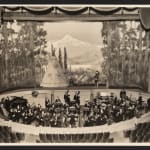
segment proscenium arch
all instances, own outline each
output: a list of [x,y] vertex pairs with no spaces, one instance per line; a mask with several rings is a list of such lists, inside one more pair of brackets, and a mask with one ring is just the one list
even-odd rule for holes
[[[128,7],[130,8],[124,7],[113,7],[87,6],[75,6],[71,7],[71,6],[66,7],[62,6],[39,7],[33,6],[34,7],[28,6],[1,6],[0,9],[0,20],[2,25],[5,22],[15,22],[13,21],[22,22],[28,21],[35,22],[58,22],[71,21],[90,22],[94,22],[115,21],[139,21],[144,28],[146,30],[150,28],[148,24],[147,26],[143,18],[145,12],[149,12],[150,11],[146,8],[133,7],[135,8]],[[149,92],[150,90],[150,82],[149,84]],[[150,79],[150,74],[149,77]]]
[[[121,12],[121,14],[112,14],[104,15],[94,14],[90,14],[88,9],[87,13],[88,12],[87,14],[71,15],[61,14],[37,15],[33,14],[29,12],[13,12],[15,11],[7,12],[2,12],[2,14],[1,18],[2,22],[15,21],[13,20],[20,21],[32,21],[49,22],[68,21],[68,20],[83,21],[95,22],[102,21],[120,21],[133,20],[140,21],[140,17],[139,14],[124,14]],[[68,132],[68,129],[64,129],[61,131],[61,134],[67,133],[71,132],[72,134],[75,133],[87,133],[87,131],[91,132],[91,133],[99,131],[100,132],[102,128],[101,127],[99,128],[94,128],[95,131],[91,130],[91,128],[88,128],[88,130],[82,129],[83,128],[79,129],[77,128],[75,131],[74,129],[72,130],[71,128]],[[17,131],[18,133],[18,129],[23,131],[24,128],[28,129],[29,128],[23,125],[18,125],[18,127],[15,123],[12,123],[13,124],[16,125],[13,129]],[[28,127],[30,128],[29,132],[28,134],[32,132],[38,134],[40,133],[40,127],[39,130],[35,127],[32,128]],[[56,134],[60,134],[60,130],[61,129],[48,129],[49,131],[49,133]],[[134,126],[134,123],[132,119],[130,122],[126,122],[127,124],[129,123],[131,127]],[[6,125],[8,124],[10,126],[12,125],[9,123],[0,121]],[[116,124],[114,128],[115,129],[121,130],[119,128],[115,128],[116,126]],[[48,130],[44,129],[43,130],[47,133],[47,131]],[[43,10],[41,11],[45,11],[47,10]],[[123,9],[118,10],[120,11]],[[37,130],[34,129],[36,128]],[[138,121],[140,121],[139,119]],[[102,131],[104,131],[103,129]],[[64,131],[63,133],[62,131]],[[32,129],[34,130],[31,130]],[[57,132],[58,130],[58,133]]]

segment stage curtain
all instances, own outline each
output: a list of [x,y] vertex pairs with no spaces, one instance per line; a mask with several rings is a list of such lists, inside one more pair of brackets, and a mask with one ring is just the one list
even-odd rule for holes
[[150,28],[150,8],[140,8],[140,19],[142,24],[145,29],[149,30]]
[[38,14],[39,15],[51,13],[54,9],[54,7],[41,7],[43,8],[39,7],[41,8],[37,7],[22,7],[22,9],[34,14]]
[[10,7],[2,7],[5,9],[12,11],[24,10],[31,13],[36,14],[43,15],[41,14],[46,14],[50,13],[55,9],[57,13],[57,10],[68,15],[77,15],[81,14],[85,12],[89,9],[89,10],[94,12],[98,14],[105,15],[110,15],[120,11],[121,9],[124,10],[129,11],[133,11],[139,8],[134,7],[134,8],[118,7],[32,7],[24,6],[26,7],[22,6],[24,7],[8,6]]
[[84,7],[74,8],[69,7],[71,8],[61,7],[56,7],[56,10],[60,10],[59,11],[64,13],[68,15],[78,15],[83,13],[87,11],[88,9],[88,7]]
[[4,10],[15,11],[21,10],[22,12],[24,10],[33,14],[38,14],[39,15],[51,13],[54,9],[54,7],[4,7]]
[[149,30],[150,28],[150,8],[140,8],[140,19],[143,26],[146,30]]
[[89,7],[90,11],[92,11],[98,14],[105,15],[110,15],[117,12],[121,10],[121,7],[115,7],[107,8],[99,7],[101,8],[97,7],[90,7],[90,9]]
[[138,9],[137,7],[123,7],[123,10],[130,11],[134,11]]
[[9,6],[4,6],[3,8],[10,11],[16,11],[20,9],[21,9],[21,7],[15,6],[11,6],[7,7]]

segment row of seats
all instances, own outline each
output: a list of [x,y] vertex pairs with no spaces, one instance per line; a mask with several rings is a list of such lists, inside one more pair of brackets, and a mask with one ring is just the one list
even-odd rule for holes
[[18,143],[23,140],[24,140],[25,136],[25,134],[24,133],[12,132],[10,127],[4,126],[0,126],[0,143]]
[[39,134],[40,141],[36,141],[39,143],[93,143],[91,142],[96,143],[102,143],[106,142],[107,143],[111,143],[113,142],[113,138],[110,138],[110,133],[108,132],[103,132],[105,133],[101,133],[85,134]]
[[146,123],[141,123],[137,124],[134,130],[128,130],[124,132],[125,137],[129,138],[130,142],[150,142],[150,122],[144,122]]

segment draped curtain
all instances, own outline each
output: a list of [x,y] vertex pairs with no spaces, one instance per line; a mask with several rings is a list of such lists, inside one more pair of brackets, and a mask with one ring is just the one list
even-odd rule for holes
[[4,7],[4,10],[15,11],[21,10],[22,11],[26,11],[30,13],[39,15],[51,13],[54,9],[54,7]]
[[94,12],[98,14],[104,15],[108,15],[113,14],[120,11],[121,9],[121,7],[116,7],[118,8],[114,7],[116,8],[104,8],[94,7],[90,7],[89,9]]
[[24,10],[31,13],[49,13],[53,10],[55,9],[57,12],[57,10],[66,14],[70,15],[74,15],[81,14],[85,12],[89,9],[89,10],[99,14],[112,14],[117,12],[121,10],[122,9],[128,11],[133,11],[137,9],[138,8],[132,8],[116,7],[52,7],[54,6],[50,7],[25,7],[27,6],[23,7],[14,7],[11,6],[7,7],[2,7],[6,10],[13,11],[23,10],[22,11]]
[[39,15],[51,13],[54,9],[54,7],[47,8],[46,6],[46,8],[42,8],[30,7],[22,7],[22,10],[25,10],[31,13],[35,14],[39,14]]
[[52,13],[54,11],[56,14],[58,11],[67,15],[79,15],[84,13],[88,11],[91,12],[93,12],[97,14],[104,15],[110,15],[118,12],[122,10],[128,11],[129,12],[134,11],[138,9],[139,9],[139,13],[140,19],[142,24],[145,29],[150,29],[150,19],[149,15],[150,13],[150,8],[140,8],[140,9],[136,7],[130,8],[132,7],[126,8],[128,7],[56,7],[53,6],[49,7],[26,7],[28,6],[19,7],[13,6],[9,7],[3,6],[5,7],[2,7],[1,11],[6,11],[4,10],[11,11],[24,11],[28,12],[32,14],[36,14],[39,15]]
[[140,11],[140,19],[143,26],[146,30],[149,30],[150,28],[150,8],[141,8]]
[[88,9],[88,7],[74,8],[76,9],[72,8],[74,9],[70,8],[60,7],[56,7],[56,10],[60,10],[59,11],[64,13],[68,15],[78,15],[83,13],[87,11]]

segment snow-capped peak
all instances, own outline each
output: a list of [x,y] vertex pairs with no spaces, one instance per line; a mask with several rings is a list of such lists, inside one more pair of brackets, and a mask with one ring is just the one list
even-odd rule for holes
[[63,38],[57,41],[53,42],[54,46],[57,46],[55,47],[60,46],[66,46],[67,48],[68,45],[77,46],[91,46],[91,44],[87,42],[82,41],[76,38],[69,34],[66,34]]
[[94,64],[98,62],[102,61],[102,54],[100,50],[101,49],[100,45],[98,45],[83,41],[69,34],[66,34],[64,37],[59,40],[55,41],[49,41],[48,44],[47,49],[50,53],[51,51],[51,43],[56,50],[56,55],[57,57],[59,52],[59,48],[61,49],[62,53],[63,56],[63,52],[65,46],[67,50],[67,52],[68,60],[70,64]]
[[74,36],[73,38],[70,34],[67,34],[61,39],[66,40],[74,40]]

